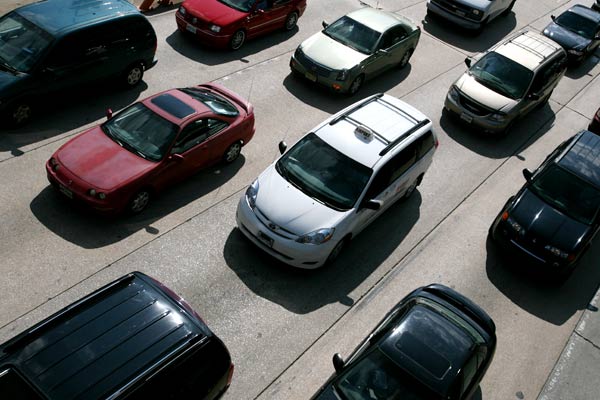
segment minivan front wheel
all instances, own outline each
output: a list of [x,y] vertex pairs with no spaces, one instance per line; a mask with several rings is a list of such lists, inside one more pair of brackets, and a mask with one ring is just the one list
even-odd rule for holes
[[143,66],[139,63],[130,66],[126,71],[124,75],[124,83],[128,88],[134,87],[140,83],[143,77],[144,71]]
[[346,237],[338,242],[329,255],[324,265],[330,265],[338,258],[346,244],[349,239]]
[[32,113],[32,107],[30,103],[26,101],[19,101],[13,105],[9,110],[8,117],[10,123],[14,126],[20,126],[24,124],[30,120]]

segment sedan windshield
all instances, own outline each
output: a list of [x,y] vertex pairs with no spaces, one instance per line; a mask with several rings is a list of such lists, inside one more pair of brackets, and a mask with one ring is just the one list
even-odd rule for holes
[[27,72],[31,69],[48,47],[52,41],[52,36],[40,28],[15,13],[10,13],[0,19],[0,69],[11,71]]
[[178,131],[178,126],[158,115],[140,103],[136,103],[123,111],[113,118],[104,123],[102,127],[103,132],[121,146],[134,153],[144,158],[154,161],[158,161],[163,158],[176,135]]
[[365,400],[378,399],[401,400],[430,400],[441,399],[441,397],[413,378],[405,372],[384,354],[379,348],[376,348],[346,371],[334,384],[337,390],[345,400]]
[[302,139],[291,149],[280,158],[276,165],[276,170],[287,180],[307,195],[335,209],[342,210],[348,210],[354,206],[367,183],[372,173],[371,169],[351,159],[327,144],[314,133],[310,133]]
[[597,28],[597,24],[593,21],[575,13],[567,11],[556,18],[554,22],[560,26],[581,36],[588,39],[593,39]]
[[245,12],[249,12],[256,1],[257,0],[217,0],[220,2],[226,5],[239,11]]
[[190,87],[191,88],[178,89],[181,91],[201,102],[212,110],[215,114],[233,117],[239,115],[237,108],[227,100],[221,96],[215,93],[205,89],[196,88]]
[[532,71],[500,54],[495,52],[490,52],[482,58],[470,68],[469,73],[481,84],[507,97],[514,99],[522,98],[527,90],[532,79],[533,75]]
[[557,166],[552,166],[547,170],[538,178],[534,180],[530,188],[539,197],[556,209],[576,220],[587,225],[591,225],[599,211],[600,205],[600,191],[588,183],[564,169]]
[[353,48],[355,50],[365,54],[370,54],[373,52],[381,34],[381,33],[374,30],[346,16],[345,16],[330,24],[323,32],[324,34],[341,43],[346,46]]

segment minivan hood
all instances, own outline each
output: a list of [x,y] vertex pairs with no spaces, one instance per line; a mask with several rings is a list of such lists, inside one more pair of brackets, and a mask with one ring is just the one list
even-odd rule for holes
[[152,169],[157,163],[142,158],[121,147],[102,132],[101,128],[97,126],[81,134],[68,142],[57,151],[54,156],[64,167],[96,189],[111,190],[128,182],[132,179]]
[[546,36],[550,38],[559,44],[567,50],[571,49],[578,50],[582,50],[590,44],[591,40],[585,38],[575,33],[568,30],[553,22],[545,28],[543,32]]
[[492,2],[489,0],[459,0],[454,2],[459,3],[470,7],[473,8],[486,11],[490,6]]
[[513,100],[498,93],[477,82],[473,76],[466,72],[459,79],[455,84],[458,89],[467,96],[477,102],[493,110],[507,112],[517,104],[517,100]]
[[320,31],[303,42],[300,47],[306,56],[318,63],[334,70],[349,69],[357,65],[367,58],[368,56],[338,42],[327,36]]
[[187,0],[182,5],[186,10],[196,17],[213,24],[221,26],[221,27],[229,25],[245,17],[249,14],[230,7],[216,0]]
[[330,208],[308,196],[286,180],[276,171],[273,163],[258,178],[259,188],[255,206],[271,221],[275,224],[297,235],[303,235],[322,228],[329,228],[335,226],[344,213]]
[[590,227],[569,217],[550,206],[528,189],[525,189],[520,197],[515,201],[515,205],[510,212],[511,217],[517,221],[526,231],[534,236],[542,239],[546,243],[557,247],[564,251],[569,252],[574,250],[589,230]]

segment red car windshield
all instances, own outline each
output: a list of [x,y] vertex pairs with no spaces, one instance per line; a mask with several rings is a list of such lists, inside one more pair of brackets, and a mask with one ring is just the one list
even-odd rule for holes
[[218,1],[239,11],[245,12],[249,12],[252,8],[252,7],[256,2],[256,0],[218,0]]
[[104,123],[101,127],[104,133],[112,139],[122,147],[146,159],[154,161],[160,161],[166,154],[178,131],[178,126],[156,114],[141,103],[136,103],[121,112],[113,118]]

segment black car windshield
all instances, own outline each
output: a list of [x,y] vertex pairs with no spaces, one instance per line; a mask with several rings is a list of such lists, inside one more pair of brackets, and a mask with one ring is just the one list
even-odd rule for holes
[[0,69],[12,71],[29,72],[35,64],[45,52],[53,40],[51,35],[37,26],[15,13],[9,13],[0,19]]
[[217,0],[220,2],[226,5],[239,11],[245,12],[249,12],[256,1],[257,0]]
[[575,175],[556,165],[552,165],[531,183],[530,188],[535,194],[553,207],[572,218],[580,222],[588,225],[592,224],[600,208],[600,191],[591,185]]
[[481,84],[507,97],[514,99],[522,98],[527,90],[531,81],[533,76],[533,72],[527,68],[519,64],[496,52],[490,52],[482,58],[470,68],[469,73]]
[[348,47],[365,54],[370,54],[373,52],[381,34],[381,33],[374,30],[344,15],[343,17],[329,25],[323,32],[326,35]]
[[430,400],[441,399],[441,397],[406,373],[383,353],[378,347],[369,353],[341,375],[334,383],[337,392],[346,400],[365,400],[378,399],[401,400]]
[[283,177],[302,191],[307,195],[335,209],[346,210],[352,208],[363,191],[372,173],[371,169],[355,161],[336,150],[313,133],[309,133],[280,158],[276,165],[276,169],[279,173]]
[[136,103],[121,112],[113,118],[109,120],[102,125],[103,132],[124,148],[144,158],[154,161],[158,161],[163,158],[176,135],[178,131],[178,126],[163,118],[149,109],[141,103]]
[[213,111],[215,114],[232,117],[237,116],[239,113],[236,107],[223,97],[215,93],[205,89],[195,88],[192,87],[188,88],[178,89],[201,102]]
[[588,39],[593,39],[596,33],[597,25],[594,21],[572,12],[568,11],[556,17],[554,22],[560,26],[581,36]]

